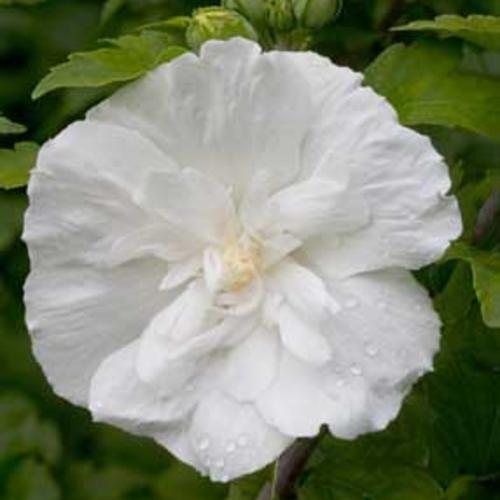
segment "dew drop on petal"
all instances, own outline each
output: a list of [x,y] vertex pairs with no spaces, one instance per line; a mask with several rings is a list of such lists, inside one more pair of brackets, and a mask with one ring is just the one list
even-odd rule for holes
[[226,452],[231,453],[235,451],[236,447],[235,443],[233,442],[229,442],[226,447]]
[[345,385],[345,381],[342,379],[340,379],[336,381],[336,386],[339,387],[343,387]]
[[378,353],[378,349],[375,345],[371,343],[367,343],[365,347],[365,351],[368,356],[371,357],[375,357]]
[[214,463],[215,467],[219,469],[223,469],[225,465],[225,461],[222,459],[218,460]]
[[351,373],[356,376],[360,376],[362,374],[362,370],[360,366],[356,364],[353,364],[350,369]]
[[198,445],[198,449],[202,451],[208,449],[210,443],[208,439],[207,438],[203,438],[199,441]]

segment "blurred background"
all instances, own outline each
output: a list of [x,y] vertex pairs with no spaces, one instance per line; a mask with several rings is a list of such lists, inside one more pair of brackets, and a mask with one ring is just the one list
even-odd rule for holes
[[[20,240],[26,197],[23,189],[0,192],[0,500],[44,500],[63,499],[76,500],[161,499],[165,500],[224,499],[228,494],[228,487],[211,484],[172,458],[148,439],[137,438],[102,424],[92,424],[88,413],[69,404],[54,395],[31,354],[29,338],[23,323],[22,287],[29,265],[24,245]],[[19,138],[42,143],[84,112],[91,105],[112,91],[112,87],[96,90],[62,90],[34,102],[29,98],[33,88],[52,66],[65,60],[69,53],[95,47],[96,40],[127,32],[145,23],[164,19],[172,15],[190,14],[193,8],[210,3],[196,0],[125,0],[103,10],[104,2],[99,0],[0,0],[0,111],[14,121],[27,125],[28,131]],[[432,18],[441,13],[479,13],[500,15],[500,0],[345,0],[344,10],[336,23],[323,29],[315,42],[315,49],[337,62],[361,70],[395,38],[387,28],[415,19]],[[458,132],[443,139],[440,131],[429,129],[436,143],[449,158],[459,155],[477,161],[478,139]],[[486,162],[499,152],[488,143],[482,141],[480,150]],[[0,147],[11,147],[14,142],[11,136],[0,136]],[[231,499],[246,498],[233,492]]]

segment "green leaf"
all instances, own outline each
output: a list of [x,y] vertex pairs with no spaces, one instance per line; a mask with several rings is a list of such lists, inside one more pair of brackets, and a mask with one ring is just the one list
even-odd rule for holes
[[273,467],[271,466],[252,474],[239,479],[231,483],[228,495],[226,500],[255,500],[258,496],[265,483],[272,479],[272,471]]
[[9,477],[6,490],[5,500],[61,500],[61,495],[59,489],[46,466],[30,459],[22,462]]
[[472,15],[468,17],[463,17],[456,15],[443,15],[431,20],[427,20],[415,21],[405,25],[393,28],[393,31],[423,31],[423,30],[436,32],[444,36],[448,37],[452,36],[461,38],[484,48],[492,50],[500,50],[500,17],[480,15]]
[[469,263],[472,269],[474,286],[481,308],[484,321],[490,328],[500,328],[500,253],[483,251],[475,248],[464,243],[455,243],[447,253],[447,259],[460,259]]
[[66,479],[71,486],[67,496],[67,500],[123,500],[127,498],[138,498],[133,494],[137,492],[149,491],[151,478],[140,471],[131,468],[114,465],[98,468],[89,463],[72,463],[69,468]]
[[22,228],[23,215],[27,204],[26,198],[22,194],[15,191],[0,191],[0,252],[2,252],[8,248],[19,236],[21,234]]
[[13,122],[5,117],[0,115],[0,135],[13,134],[23,134],[26,130],[26,126]]
[[446,491],[444,500],[499,500],[500,496],[500,493],[495,493],[492,489],[491,492],[487,484],[481,484],[477,479],[472,476],[460,476],[454,481]]
[[60,442],[58,433],[51,423],[42,421],[37,417],[35,408],[26,398],[14,393],[0,395],[0,465],[8,463],[23,456],[30,455],[38,457],[50,464],[54,464],[59,460],[61,452]]
[[47,1],[45,0],[0,0],[0,7],[3,6],[15,6],[17,5],[22,6],[26,6],[35,5]]
[[429,414],[425,401],[420,393],[414,393],[406,401],[398,419],[383,431],[362,436],[353,441],[340,440],[327,435],[322,441],[319,448],[310,462],[305,482],[301,489],[300,498],[306,500],[362,500],[366,499],[381,500],[436,500],[441,498],[442,491],[432,478],[423,469],[427,465],[429,452],[427,433]]
[[101,13],[101,24],[105,24],[126,5],[127,0],[106,0],[103,6]]
[[411,126],[428,124],[463,128],[500,141],[500,78],[465,72],[459,68],[461,60],[461,51],[459,46],[453,43],[422,41],[409,46],[399,44],[391,46],[376,59],[366,70],[366,82],[380,94],[386,97],[396,109],[402,123]]
[[34,90],[32,95],[33,99],[37,99],[47,93],[60,88],[83,87],[97,87],[118,82],[123,82],[135,79],[154,68],[160,64],[171,60],[185,52],[186,48],[170,45],[168,34],[147,31],[138,35],[128,35],[115,39],[106,41],[112,46],[87,52],[75,53],[69,56],[68,61],[52,68],[49,74],[41,80]]
[[5,149],[0,149],[0,188],[8,189],[20,187],[26,185],[29,177],[29,172],[35,164],[38,151],[38,145],[31,142],[21,142],[16,143],[13,150]]
[[174,462],[158,479],[155,489],[158,500],[181,500],[192,499],[215,500],[221,500],[225,498],[227,489],[225,485],[218,483],[214,483],[203,477],[196,471],[192,468],[178,462]]
[[430,466],[434,476],[443,484],[451,484],[458,475],[464,474],[485,477],[500,471],[500,380],[498,373],[500,366],[500,333],[487,328],[483,323],[472,285],[470,269],[466,263],[458,262],[451,279],[442,294],[436,299],[435,304],[444,323],[440,351],[435,361],[435,371],[425,379],[425,388],[432,414],[429,442],[431,443]]
[[368,468],[361,467],[355,462],[350,462],[323,467],[318,471],[314,471],[312,477],[299,492],[299,500],[368,500],[441,500],[443,493],[441,488],[431,476],[425,472],[417,469],[402,466],[382,464],[378,467]]

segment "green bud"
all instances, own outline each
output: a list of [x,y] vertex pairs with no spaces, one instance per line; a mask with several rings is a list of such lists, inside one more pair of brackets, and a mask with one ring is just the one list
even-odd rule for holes
[[284,32],[292,30],[295,26],[295,18],[293,10],[292,0],[266,0],[266,16],[268,25],[275,30],[279,32]]
[[263,25],[266,19],[266,10],[265,8],[266,0],[223,0],[222,3],[223,7],[237,11],[251,21],[255,26]]
[[213,39],[225,40],[239,36],[251,39],[256,41],[258,37],[252,25],[241,15],[234,11],[226,9],[222,7],[208,7],[197,9],[193,14],[191,22],[186,33],[187,42],[192,49],[198,50],[204,42]]
[[335,19],[341,11],[343,2],[340,0],[292,0],[294,12],[299,25],[306,28],[317,29],[322,27]]

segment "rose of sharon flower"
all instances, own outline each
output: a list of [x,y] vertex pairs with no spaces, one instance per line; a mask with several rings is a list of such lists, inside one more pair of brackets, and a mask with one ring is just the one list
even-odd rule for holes
[[430,369],[439,343],[440,322],[428,297],[409,272],[438,259],[462,228],[456,200],[446,195],[451,185],[445,164],[428,139],[398,124],[395,112],[385,100],[361,85],[362,76],[313,53],[262,52],[257,44],[239,38],[226,42],[207,42],[198,56],[189,53],[161,66],[92,109],[84,121],[74,123],[43,147],[29,185],[30,206],[27,212],[24,237],[28,245],[32,269],[26,285],[27,318],[34,351],[56,393],[90,409],[95,420],[108,422],[134,433],[150,436],[181,459],[215,480],[226,481],[267,465],[299,436],[314,436],[325,423],[334,435],[347,439],[384,428],[397,414],[405,395],[418,377]]

